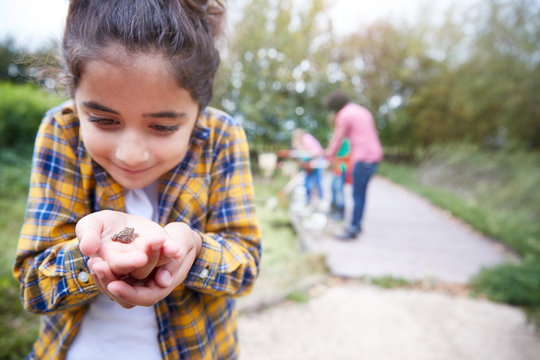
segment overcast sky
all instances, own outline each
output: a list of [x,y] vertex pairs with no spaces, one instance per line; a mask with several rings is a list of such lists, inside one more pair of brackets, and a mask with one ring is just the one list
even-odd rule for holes
[[[0,41],[9,35],[16,39],[19,45],[32,48],[36,48],[50,39],[60,39],[69,0],[0,0]],[[333,0],[334,5],[330,7],[328,14],[333,20],[336,31],[341,34],[352,32],[380,18],[392,19],[397,21],[406,19],[410,21],[417,15],[420,8],[427,0]],[[441,11],[445,9],[452,3],[468,4],[472,0],[438,0],[429,2],[435,9]],[[309,0],[297,0],[301,2]]]

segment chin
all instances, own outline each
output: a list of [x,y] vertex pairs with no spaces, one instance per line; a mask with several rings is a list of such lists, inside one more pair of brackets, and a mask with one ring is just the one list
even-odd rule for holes
[[136,189],[143,188],[152,183],[151,181],[143,180],[138,181],[134,179],[119,179],[115,178],[115,181],[123,187],[123,188],[131,190]]

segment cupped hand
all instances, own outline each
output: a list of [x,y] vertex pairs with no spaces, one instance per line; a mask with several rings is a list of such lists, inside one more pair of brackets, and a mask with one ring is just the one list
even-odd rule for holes
[[171,223],[164,228],[167,233],[167,239],[163,247],[165,251],[176,252],[175,256],[161,256],[151,277],[144,280],[122,279],[114,278],[105,261],[98,261],[94,264],[94,269],[99,273],[101,290],[124,307],[131,307],[136,305],[145,306],[151,306],[162,300],[184,281],[187,275],[199,253],[202,246],[202,240],[201,236],[184,223]]
[[[163,248],[167,235],[163,227],[158,224],[147,219],[112,210],[105,210],[87,215],[78,222],[76,228],[76,233],[79,240],[79,246],[82,253],[91,257],[98,257],[107,263],[110,270],[119,279],[127,275],[137,279],[145,279],[151,274],[161,258],[175,255],[174,250],[170,246]],[[127,227],[133,228],[136,235],[132,241],[127,243],[112,240],[113,236]]]

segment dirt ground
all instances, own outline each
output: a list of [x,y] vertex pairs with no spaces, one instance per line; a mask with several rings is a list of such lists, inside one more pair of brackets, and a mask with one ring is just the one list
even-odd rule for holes
[[464,291],[452,291],[405,289],[385,289],[359,282],[330,282],[310,288],[310,301],[303,303],[285,301],[263,310],[242,313],[239,319],[239,334],[242,360],[255,360],[382,359],[430,359],[540,360],[540,337],[526,321],[524,313],[518,308],[468,297]]

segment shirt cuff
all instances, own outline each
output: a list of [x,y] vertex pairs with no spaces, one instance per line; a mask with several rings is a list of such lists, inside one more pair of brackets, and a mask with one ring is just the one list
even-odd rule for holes
[[218,266],[221,262],[222,255],[221,246],[218,241],[217,241],[210,236],[205,234],[199,233],[202,239],[202,246],[199,255],[192,266],[184,282],[184,285],[194,288],[201,289],[214,289],[218,278],[219,277]]
[[80,251],[78,244],[78,240],[75,239],[65,245],[65,250],[64,267],[66,270],[65,276],[69,293],[73,294],[90,292],[98,290],[90,274],[90,271],[86,262],[87,258]]

